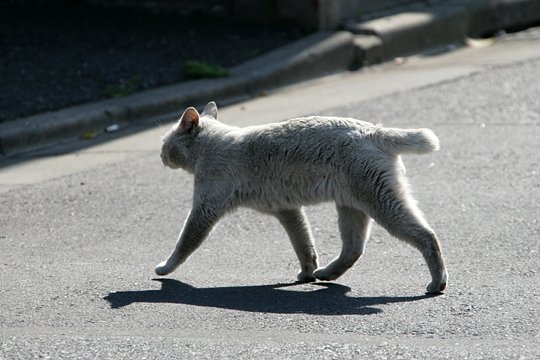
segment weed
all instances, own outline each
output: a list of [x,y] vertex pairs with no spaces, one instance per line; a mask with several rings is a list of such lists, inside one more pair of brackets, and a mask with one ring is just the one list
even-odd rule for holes
[[196,79],[205,78],[213,78],[224,77],[229,76],[229,71],[219,65],[195,60],[185,62],[185,73],[188,78]]
[[108,85],[105,89],[105,93],[108,97],[113,98],[122,97],[130,95],[134,93],[137,89],[141,82],[140,76],[133,76],[131,79],[127,80],[122,79],[118,85]]

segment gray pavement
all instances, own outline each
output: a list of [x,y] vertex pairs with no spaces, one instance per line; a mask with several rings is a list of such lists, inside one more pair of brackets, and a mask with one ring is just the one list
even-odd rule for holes
[[[440,235],[451,281],[443,296],[429,297],[422,293],[430,277],[419,253],[375,226],[363,259],[337,282],[294,285],[298,262],[283,230],[275,219],[243,209],[225,218],[199,250],[170,277],[155,279],[152,268],[169,253],[189,208],[193,181],[187,173],[164,169],[159,158],[160,136],[169,125],[142,131],[82,148],[75,142],[27,156],[0,169],[0,309],[0,358],[218,358],[245,359],[416,358],[531,359],[540,357],[538,283],[540,155],[540,87],[535,76],[540,70],[540,39],[537,31],[505,39],[487,48],[464,48],[445,55],[409,58],[400,65],[385,65],[354,74],[343,74],[289,87],[259,98],[222,109],[221,121],[244,126],[312,113],[346,115],[391,126],[431,126],[441,139],[442,151],[424,156],[406,156],[404,160],[415,194],[428,220]],[[307,208],[323,265],[336,255],[340,249],[335,210],[330,203]],[[171,118],[152,119],[162,124]]]

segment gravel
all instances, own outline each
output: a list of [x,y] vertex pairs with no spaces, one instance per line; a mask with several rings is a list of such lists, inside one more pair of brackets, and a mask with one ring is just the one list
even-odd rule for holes
[[0,122],[75,105],[128,94],[134,92],[189,80],[184,71],[186,61],[195,60],[219,65],[226,68],[234,66],[256,56],[300,38],[305,34],[290,26],[285,27],[241,24],[217,18],[168,14],[160,14],[122,9],[94,7],[74,2],[62,2],[57,4],[26,6],[0,3],[0,95]]

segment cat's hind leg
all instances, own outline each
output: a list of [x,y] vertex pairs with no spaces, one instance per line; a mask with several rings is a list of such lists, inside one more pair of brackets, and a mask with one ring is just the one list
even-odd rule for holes
[[422,254],[428,266],[432,279],[431,283],[427,287],[427,293],[437,293],[441,292],[446,288],[448,276],[442,255],[440,243],[435,233],[429,226],[412,198],[406,193],[397,194],[393,191],[389,191],[385,197],[386,201],[382,201],[379,205],[374,216],[374,217],[379,224],[388,230],[390,234],[416,247]]
[[179,238],[173,251],[167,260],[160,263],[155,269],[156,275],[166,275],[172,272],[188,258],[200,245],[204,241],[211,231],[219,216],[215,211],[202,207],[197,207],[192,209],[180,233]]
[[287,232],[301,265],[301,270],[297,277],[300,282],[310,282],[315,280],[313,273],[318,266],[317,255],[313,239],[307,218],[302,208],[298,208],[294,209],[281,210],[275,214],[278,219]]
[[365,248],[365,244],[370,232],[371,220],[364,212],[353,208],[337,205],[338,217],[338,223],[341,235],[342,243],[342,249],[339,256],[326,266],[318,269],[314,272],[314,276],[321,280],[335,280],[353,266],[363,253]]

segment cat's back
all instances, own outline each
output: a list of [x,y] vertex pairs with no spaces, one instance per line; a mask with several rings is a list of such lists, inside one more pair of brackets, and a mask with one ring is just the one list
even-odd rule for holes
[[318,116],[309,116],[290,119],[285,121],[263,125],[249,127],[241,129],[243,137],[248,141],[291,141],[297,139],[303,142],[310,141],[318,142],[323,139],[330,140],[336,140],[345,139],[352,136],[362,136],[372,131],[374,125],[370,123],[355,119],[349,118]]
[[286,169],[293,171],[328,172],[330,168],[334,169],[368,151],[372,145],[368,139],[375,128],[373,124],[354,119],[334,117],[313,116],[293,119],[282,122],[237,129],[231,138],[234,139],[235,156],[229,157],[229,161],[238,161],[237,165],[250,172],[254,169],[282,172]]

